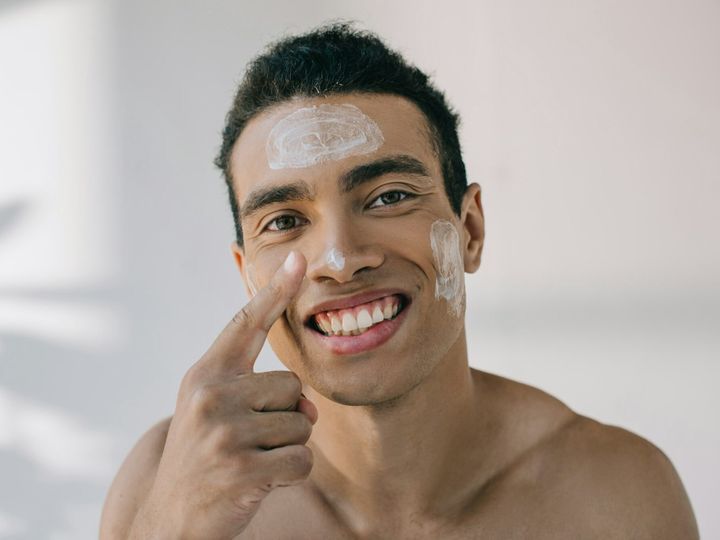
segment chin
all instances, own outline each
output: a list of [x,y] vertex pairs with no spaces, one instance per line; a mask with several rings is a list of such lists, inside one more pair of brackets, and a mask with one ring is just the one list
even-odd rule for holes
[[341,405],[352,406],[356,406],[377,407],[386,408],[398,403],[406,393],[391,393],[383,395],[376,392],[371,393],[341,390],[330,391],[329,395],[324,395],[330,400]]
[[421,383],[432,370],[431,366],[418,365],[413,369],[399,370],[395,372],[377,372],[369,376],[367,373],[350,378],[341,375],[336,377],[327,372],[310,374],[307,383],[317,392],[329,400],[342,405],[353,406],[367,406],[385,408],[398,404],[416,387]]

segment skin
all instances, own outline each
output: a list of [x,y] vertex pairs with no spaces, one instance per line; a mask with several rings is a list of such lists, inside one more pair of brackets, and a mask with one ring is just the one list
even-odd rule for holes
[[[468,367],[463,314],[454,318],[434,297],[435,272],[429,238],[431,223],[441,218],[453,222],[459,231],[465,272],[478,270],[485,236],[480,186],[471,184],[463,199],[461,216],[454,215],[444,190],[439,165],[428,139],[424,117],[412,103],[400,97],[356,94],[297,100],[274,107],[253,119],[237,141],[231,159],[238,201],[242,205],[253,190],[303,179],[314,193],[313,200],[279,202],[243,219],[245,247],[233,246],[234,259],[247,284],[247,267],[252,264],[261,302],[267,290],[283,291],[282,306],[252,308],[267,320],[268,340],[279,359],[300,379],[305,400],[297,396],[297,410],[314,423],[304,445],[312,452],[312,465],[304,479],[267,492],[235,538],[413,538],[698,538],[697,528],[687,495],[672,464],[660,450],[637,435],[578,415],[555,398],[535,388]],[[187,428],[180,437],[178,416],[189,417],[179,405],[174,416],[153,426],[130,453],[112,485],[103,513],[100,538],[146,537],[182,496],[163,495],[188,468],[172,458],[197,433]],[[297,108],[320,103],[352,103],[376,121],[386,140],[377,151],[301,169],[270,170],[263,148],[268,134],[277,121]],[[375,349],[349,358],[332,354],[310,338],[304,321],[316,303],[382,287],[399,287],[412,298],[402,325],[391,339]],[[381,176],[344,194],[336,180],[351,168],[387,155],[410,155],[424,163],[430,177],[394,174]],[[195,367],[194,374],[222,364],[215,380],[228,380],[236,370],[231,349],[217,350],[215,345]],[[264,333],[247,334],[230,327],[217,340],[222,343],[254,343],[245,350],[244,373],[250,372]],[[292,250],[304,265],[304,278],[291,286],[279,281],[277,270]],[[401,189],[417,195],[386,207],[370,207],[382,193]],[[346,260],[342,270],[327,264],[326,253],[331,246],[342,251]],[[284,231],[267,231],[269,223],[291,227]]]

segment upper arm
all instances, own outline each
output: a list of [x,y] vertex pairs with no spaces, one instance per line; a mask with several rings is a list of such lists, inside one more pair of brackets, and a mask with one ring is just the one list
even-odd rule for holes
[[104,540],[122,539],[126,538],[136,514],[152,486],[159,461],[162,454],[171,418],[166,418],[153,426],[139,439],[122,464],[111,485],[103,508],[100,527],[100,538]]
[[648,467],[640,482],[638,491],[640,495],[644,494],[653,506],[647,515],[652,521],[648,523],[648,528],[659,533],[652,538],[662,538],[663,533],[669,538],[698,539],[699,535],[697,524],[688,495],[674,466],[668,457],[659,449],[647,441],[642,441],[645,442]]

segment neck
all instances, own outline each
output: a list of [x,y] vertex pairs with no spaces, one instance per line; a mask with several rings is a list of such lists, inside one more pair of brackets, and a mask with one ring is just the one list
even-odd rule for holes
[[312,478],[315,485],[327,500],[341,513],[360,515],[365,523],[379,523],[392,512],[395,516],[423,512],[433,514],[462,494],[463,485],[468,485],[470,462],[478,453],[473,442],[486,421],[477,405],[477,384],[468,365],[464,330],[446,356],[420,384],[406,394],[385,404],[369,406],[348,406],[335,403],[308,387],[306,394],[318,406],[319,418],[309,442],[315,456]]

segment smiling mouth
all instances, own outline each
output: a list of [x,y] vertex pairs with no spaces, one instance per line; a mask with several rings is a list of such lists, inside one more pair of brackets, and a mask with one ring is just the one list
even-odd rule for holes
[[355,336],[362,335],[376,326],[386,321],[393,320],[405,309],[409,302],[402,294],[394,294],[348,308],[320,312],[310,317],[307,323],[308,327],[326,337],[341,336]]

